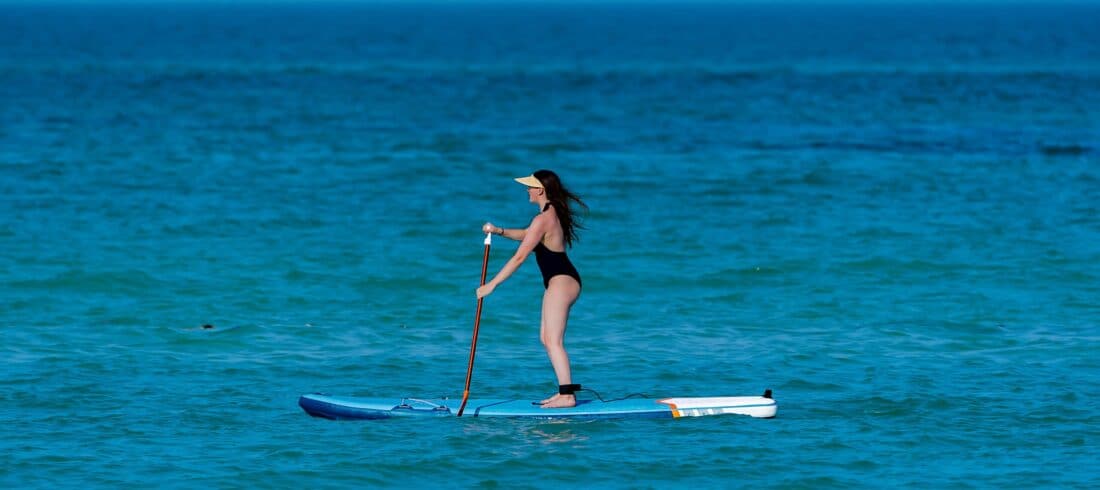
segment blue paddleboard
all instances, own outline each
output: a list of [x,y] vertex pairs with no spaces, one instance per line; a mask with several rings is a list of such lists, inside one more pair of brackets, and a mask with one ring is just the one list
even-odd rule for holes
[[[469,399],[462,416],[474,417],[583,418],[671,418],[727,414],[738,414],[761,418],[775,417],[777,405],[769,390],[762,396],[710,397],[633,398],[606,401],[582,399],[572,408],[541,408],[530,400],[488,399]],[[337,420],[379,419],[408,416],[456,416],[462,399],[377,398],[373,397],[345,397],[315,393],[300,396],[299,404],[304,411],[315,417]]]

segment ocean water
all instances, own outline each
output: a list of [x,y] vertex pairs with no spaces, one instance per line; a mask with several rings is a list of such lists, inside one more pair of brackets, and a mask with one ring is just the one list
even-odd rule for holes
[[[0,249],[0,486],[42,488],[553,487],[982,488],[1096,488],[1100,482],[1100,141],[1100,5],[997,3],[961,5],[498,4],[0,4]],[[310,418],[295,405],[299,394],[318,391],[361,396],[461,397],[481,263],[483,221],[521,227],[536,213],[512,177],[552,168],[592,207],[571,257],[585,280],[566,335],[576,380],[607,395],[754,395],[773,388],[780,410],[775,420],[728,417],[656,421],[557,421],[452,419],[335,422]],[[485,301],[472,393],[480,397],[542,397],[555,388],[537,333],[541,279],[530,262]],[[496,272],[516,246],[496,240],[489,269]]]

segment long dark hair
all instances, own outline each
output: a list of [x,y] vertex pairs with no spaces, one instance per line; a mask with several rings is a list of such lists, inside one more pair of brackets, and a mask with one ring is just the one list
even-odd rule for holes
[[579,238],[575,229],[585,229],[577,220],[575,212],[570,206],[569,201],[573,201],[587,212],[589,208],[578,196],[567,189],[562,183],[557,174],[552,171],[543,169],[537,171],[532,174],[544,187],[548,200],[555,208],[562,226],[566,246],[571,247],[573,242]]

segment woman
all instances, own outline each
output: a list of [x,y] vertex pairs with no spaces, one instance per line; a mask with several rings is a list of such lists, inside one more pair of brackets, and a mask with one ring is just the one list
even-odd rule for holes
[[568,201],[573,201],[587,210],[587,205],[563,186],[558,176],[550,170],[539,170],[529,176],[514,179],[527,187],[529,201],[536,204],[540,211],[526,229],[504,229],[489,223],[484,224],[482,230],[521,242],[515,254],[490,281],[477,289],[477,297],[482,298],[491,294],[496,287],[510,277],[533,251],[542,274],[545,290],[542,303],[540,337],[551,361],[559,386],[559,393],[540,402],[543,408],[564,408],[576,406],[575,393],[581,386],[572,383],[568,356],[564,348],[563,340],[570,309],[580,295],[581,283],[579,274],[564,252],[577,239],[575,217]]

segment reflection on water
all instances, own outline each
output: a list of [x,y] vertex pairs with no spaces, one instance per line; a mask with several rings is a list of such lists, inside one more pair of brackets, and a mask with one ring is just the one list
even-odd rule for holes
[[577,431],[577,426],[585,422],[579,421],[574,421],[566,419],[555,419],[545,421],[537,425],[530,426],[524,433],[533,441],[546,445],[587,441],[589,437],[585,434]]
[[584,427],[599,421],[559,419],[481,419],[469,418],[463,432],[465,436],[478,439],[485,443],[502,442],[506,440],[508,444],[501,447],[515,447],[518,455],[533,446],[549,446],[573,443],[581,443],[589,440],[589,436]]

